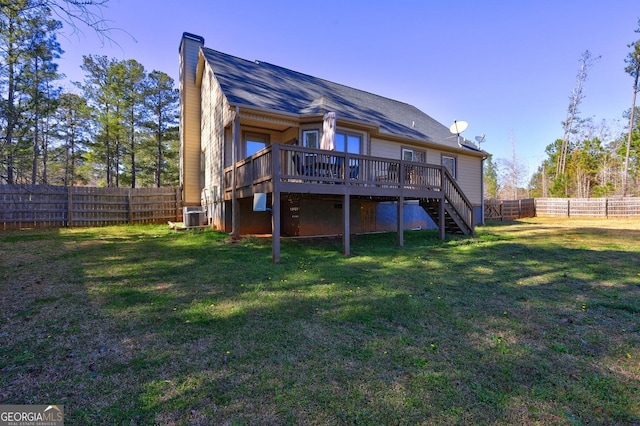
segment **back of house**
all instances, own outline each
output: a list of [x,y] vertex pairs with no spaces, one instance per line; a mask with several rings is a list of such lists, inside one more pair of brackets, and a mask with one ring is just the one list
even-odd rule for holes
[[[185,205],[204,205],[207,210],[207,221],[215,228],[238,234],[273,233],[277,221],[277,234],[294,236],[335,234],[415,228],[446,228],[448,232],[472,234],[474,225],[481,221],[483,196],[482,179],[483,161],[488,154],[412,105],[260,61],[246,60],[205,47],[203,37],[184,32],[180,45],[180,91],[181,111],[180,132],[181,146],[180,173]],[[254,209],[256,196],[267,203],[268,209]]]

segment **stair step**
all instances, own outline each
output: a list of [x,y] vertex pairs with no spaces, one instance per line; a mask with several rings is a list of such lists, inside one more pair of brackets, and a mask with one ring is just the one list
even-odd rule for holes
[[[452,234],[460,234],[467,235],[473,232],[469,230],[468,227],[462,228],[452,215],[455,214],[451,208],[445,208],[445,232]],[[430,217],[437,223],[439,223],[439,200],[433,199],[427,199],[429,200],[419,202],[420,204]],[[464,222],[461,218],[460,221]]]

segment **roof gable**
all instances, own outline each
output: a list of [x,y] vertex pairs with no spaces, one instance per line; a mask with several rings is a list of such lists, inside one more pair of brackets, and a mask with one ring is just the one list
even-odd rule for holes
[[336,112],[339,118],[356,121],[378,126],[380,133],[418,141],[435,143],[455,148],[460,147],[448,128],[414,106],[350,87],[260,61],[250,61],[207,48],[202,47],[202,54],[213,71],[228,102],[232,105],[241,105],[283,113],[298,115],[320,115],[330,111]]

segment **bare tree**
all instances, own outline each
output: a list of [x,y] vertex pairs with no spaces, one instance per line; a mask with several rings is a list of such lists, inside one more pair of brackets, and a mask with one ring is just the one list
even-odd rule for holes
[[500,186],[503,191],[501,198],[519,199],[519,188],[523,185],[523,180],[526,176],[528,171],[526,165],[517,154],[515,138],[512,133],[510,138],[511,156],[508,158],[501,158],[497,160],[500,166],[501,178]]
[[584,97],[583,90],[583,86],[587,78],[587,74],[589,70],[600,57],[593,58],[590,52],[587,50],[581,54],[580,62],[580,66],[576,81],[576,85],[573,90],[571,95],[566,119],[563,123],[564,134],[556,168],[556,178],[561,177],[565,172],[568,151],[571,134],[574,132],[574,123],[579,113],[578,108]]
[[[623,173],[622,177],[623,181],[622,184],[623,196],[627,195],[627,186],[630,152],[633,133],[635,129],[635,122],[636,96],[638,92],[638,88],[640,72],[640,40],[635,41],[627,46],[633,49],[628,55],[625,61],[628,65],[624,70],[634,78],[633,89],[633,98],[630,116],[629,127]],[[636,33],[640,33],[640,18],[638,21],[639,28],[635,30]]]

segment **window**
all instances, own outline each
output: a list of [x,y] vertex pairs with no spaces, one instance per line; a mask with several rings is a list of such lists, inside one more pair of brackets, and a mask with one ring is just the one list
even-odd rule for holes
[[360,135],[352,134],[341,132],[336,132],[335,137],[335,151],[346,152],[356,154],[360,154],[361,150],[361,142],[362,138]]
[[245,145],[244,143],[245,153],[245,158],[250,156],[254,154],[264,148],[269,144],[269,139],[268,135],[260,134],[249,133],[245,133],[244,137]]
[[426,162],[426,152],[421,150],[417,150],[410,148],[402,148],[402,158],[403,160],[420,162]]
[[442,164],[449,172],[454,179],[457,177],[456,168],[457,170],[456,163],[456,157],[449,156],[443,155],[442,158]]
[[308,148],[319,149],[319,130],[305,130],[302,134],[302,146]]

